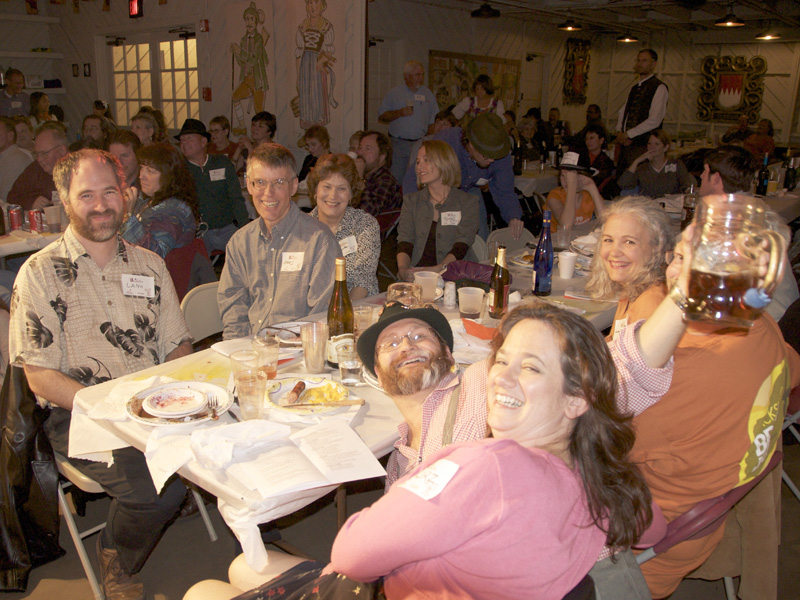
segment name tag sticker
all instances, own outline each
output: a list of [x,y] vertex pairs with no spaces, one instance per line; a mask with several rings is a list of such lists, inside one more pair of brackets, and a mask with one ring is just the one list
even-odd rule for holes
[[219,181],[225,179],[225,168],[220,168],[218,169],[214,169],[210,170],[209,175],[211,181]]
[[343,256],[347,256],[356,252],[357,250],[357,241],[354,235],[346,237],[339,241],[339,244],[343,254]]
[[18,101],[12,101],[11,106],[11,108],[20,108],[22,107],[22,103]]
[[281,272],[288,272],[299,271],[302,269],[304,258],[304,252],[283,252],[282,255]]
[[664,168],[664,172],[677,172],[677,164],[666,164]]
[[417,102],[425,102],[426,99],[424,95],[420,94],[415,94],[414,97],[414,101]]
[[154,277],[142,275],[122,274],[121,278],[122,288],[124,295],[143,298],[151,298],[155,297],[155,292]]
[[441,212],[441,226],[456,226],[460,223],[462,215],[461,211],[450,211],[446,212]]
[[488,179],[482,178],[481,178],[477,180],[475,184],[477,186],[481,186],[485,185],[489,183]]
[[441,493],[459,469],[459,465],[446,459],[442,459],[421,471],[400,485],[400,487],[408,490],[425,500],[430,500]]

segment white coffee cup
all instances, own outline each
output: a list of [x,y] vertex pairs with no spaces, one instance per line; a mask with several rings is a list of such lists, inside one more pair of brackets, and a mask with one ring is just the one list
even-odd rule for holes
[[559,275],[561,279],[569,279],[573,277],[577,259],[577,253],[569,251],[562,251],[558,253],[558,263]]

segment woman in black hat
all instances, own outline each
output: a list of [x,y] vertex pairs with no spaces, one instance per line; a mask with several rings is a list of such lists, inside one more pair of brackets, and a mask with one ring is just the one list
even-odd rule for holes
[[550,191],[543,209],[552,211],[552,222],[551,228],[554,233],[560,226],[579,225],[603,214],[605,203],[593,180],[589,175],[589,168],[581,164],[579,155],[575,152],[566,152],[560,165],[560,178],[561,186]]

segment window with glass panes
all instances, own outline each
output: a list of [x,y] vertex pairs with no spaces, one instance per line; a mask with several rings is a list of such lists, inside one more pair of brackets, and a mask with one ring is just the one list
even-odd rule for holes
[[185,39],[128,44],[112,47],[112,58],[117,122],[126,127],[142,105],[150,105],[160,109],[164,115],[167,127],[173,129],[180,128],[186,118],[199,118],[200,91],[198,85],[196,39]]

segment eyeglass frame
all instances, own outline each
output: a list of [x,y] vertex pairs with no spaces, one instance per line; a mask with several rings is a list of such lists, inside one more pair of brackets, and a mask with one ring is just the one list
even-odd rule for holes
[[[295,174],[290,178],[286,179],[282,178],[278,178],[270,181],[258,178],[259,179],[249,179],[245,173],[245,181],[247,186],[249,186],[251,181],[255,190],[259,192],[264,192],[273,189],[276,191],[285,191],[293,180],[298,178]],[[263,182],[263,187],[260,182]]]
[[46,151],[37,152],[37,151],[32,152],[34,159],[42,158],[47,156],[55,150],[60,147],[66,147],[66,144],[59,144]]
[[441,339],[437,332],[427,324],[424,330],[425,335],[421,335],[415,339],[411,338],[412,333],[419,333],[419,329],[409,331],[404,335],[394,337],[391,342],[385,342],[381,344],[376,343],[375,350],[376,355],[386,352],[388,350],[396,350],[402,343],[403,339],[407,339],[410,345],[416,346],[418,342],[427,340],[436,341]]

